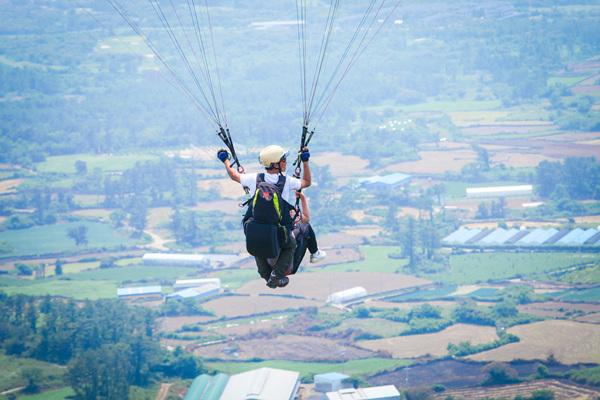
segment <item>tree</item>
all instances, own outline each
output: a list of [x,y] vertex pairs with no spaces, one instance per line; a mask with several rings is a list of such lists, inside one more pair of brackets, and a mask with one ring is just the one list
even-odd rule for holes
[[58,259],[57,259],[55,263],[55,275],[60,276],[63,274],[63,267],[64,263],[62,260]]
[[83,175],[87,174],[87,164],[85,161],[77,160],[74,164],[77,175]]
[[114,227],[119,228],[123,226],[127,216],[125,212],[121,210],[116,210],[110,214],[110,219]]
[[40,387],[43,378],[42,369],[35,367],[30,367],[22,370],[21,376],[26,382],[25,388],[23,390],[24,392],[29,393],[35,393],[39,391]]
[[483,371],[487,376],[486,381],[485,379],[484,384],[489,385],[495,385],[500,384],[513,383],[518,381],[518,376],[517,372],[506,364],[498,362],[492,362],[484,367]]
[[88,231],[87,227],[83,225],[79,225],[79,226],[71,228],[67,231],[67,233],[68,237],[75,241],[76,246],[85,245],[88,243],[87,235]]

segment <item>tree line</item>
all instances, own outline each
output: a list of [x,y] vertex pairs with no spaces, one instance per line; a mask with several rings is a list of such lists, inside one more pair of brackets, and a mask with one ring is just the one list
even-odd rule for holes
[[143,387],[163,377],[175,376],[185,378],[193,378],[204,370],[199,360],[180,351],[170,353],[160,347],[155,330],[156,313],[148,309],[129,306],[117,300],[78,301],[47,296],[35,297],[20,295],[9,296],[0,292],[0,345],[6,354],[21,357],[28,357],[67,366],[67,382],[74,390],[78,399],[128,399],[130,385]]

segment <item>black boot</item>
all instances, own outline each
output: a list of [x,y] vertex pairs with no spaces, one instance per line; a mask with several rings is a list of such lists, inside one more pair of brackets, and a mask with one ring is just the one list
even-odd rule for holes
[[278,287],[285,287],[289,282],[289,278],[285,277],[277,277],[274,271],[271,274],[269,279],[266,285],[271,288],[274,289]]

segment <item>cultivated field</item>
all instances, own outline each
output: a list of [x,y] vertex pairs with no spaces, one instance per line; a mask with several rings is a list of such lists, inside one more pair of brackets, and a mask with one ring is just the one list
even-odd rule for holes
[[469,356],[470,359],[481,361],[510,361],[514,359],[523,359],[527,360],[544,359],[552,354],[560,362],[565,364],[588,363],[600,363],[600,326],[598,325],[559,320],[549,320],[510,328],[508,332],[517,335],[521,340],[517,343],[513,343],[485,352]]
[[447,347],[449,343],[459,344],[459,342],[468,341],[472,344],[478,344],[490,342],[497,339],[495,328],[462,324],[456,324],[436,333],[405,336],[365,341],[360,342],[361,347],[374,351],[385,351],[390,353],[395,358],[414,358],[427,355],[436,356],[443,356],[447,354]]
[[522,312],[548,318],[564,318],[566,313],[580,312],[581,313],[600,313],[600,304],[573,303],[561,302],[542,302],[538,303],[533,303],[518,306],[519,311]]
[[368,173],[368,169],[369,161],[354,155],[347,155],[335,152],[319,152],[310,158],[317,166],[328,166],[333,177],[337,178],[342,177],[352,177],[364,175]]
[[449,171],[455,172],[459,172],[465,165],[475,161],[477,156],[473,150],[466,150],[442,151],[425,151],[419,152],[420,160],[404,162],[393,164],[385,168],[386,172],[391,173],[396,172],[420,174],[442,174]]
[[206,316],[180,316],[176,317],[164,317],[157,320],[157,325],[161,331],[168,332],[173,332],[179,329],[185,325],[189,325],[208,321],[214,319],[214,317]]
[[0,183],[0,193],[2,194],[6,194],[15,192],[17,187],[24,181],[20,179],[9,179],[7,180],[1,180]]
[[[298,299],[276,296],[260,296],[252,295],[250,296],[228,296],[222,297],[203,303],[204,308],[215,313],[217,317],[235,317],[246,316],[277,311],[283,311],[289,309],[297,309],[305,307],[318,306],[322,304],[312,300]],[[264,280],[258,281],[261,286],[265,285]]]
[[402,268],[408,261],[404,259],[399,260],[390,258],[389,255],[398,252],[398,248],[387,246],[360,246],[360,253],[353,249],[344,249],[347,250],[353,250],[357,257],[343,261],[333,262],[334,260],[329,258],[330,253],[334,254],[341,250],[328,250],[328,258],[321,264],[316,264],[317,267],[329,264],[338,264],[333,266],[327,266],[326,271],[331,272],[381,272],[394,273]]
[[[209,201],[199,202],[196,207],[193,208],[196,210],[205,212],[210,211],[216,211],[224,213],[228,215],[233,215],[240,216],[240,222],[242,216],[246,209],[239,206],[240,202],[235,200],[217,200],[215,201]],[[237,190],[236,192],[237,198],[244,193],[237,195]]]
[[575,399],[582,400],[591,400],[600,395],[600,391],[568,383],[555,380],[539,380],[537,381],[508,385],[462,389],[449,390],[434,396],[434,399],[439,400],[445,399],[449,396],[457,400],[468,399],[468,400],[501,399],[512,399],[519,395],[524,397],[529,396],[536,390],[550,390],[554,392],[556,400],[571,400]]
[[[287,287],[275,289],[278,295],[293,295],[315,300],[321,305],[331,293],[344,290],[358,286],[364,287],[369,294],[428,284],[428,280],[407,275],[370,272],[328,272],[327,268],[320,272],[306,272],[291,276],[290,283]],[[254,280],[241,287],[237,292],[247,294],[272,294],[276,292],[266,287],[264,281]]]
[[275,337],[245,340],[204,346],[196,350],[195,354],[203,357],[240,360],[248,360],[257,358],[262,359],[294,361],[345,361],[376,356],[373,352],[352,346],[341,344],[334,340],[309,336],[281,335]]
[[158,156],[151,154],[143,154],[131,154],[115,155],[105,154],[99,155],[87,154],[83,154],[56,156],[47,157],[45,161],[36,165],[37,170],[41,172],[52,173],[74,174],[76,171],[75,166],[75,162],[79,160],[86,162],[88,171],[92,171],[98,167],[103,171],[122,171],[133,167],[138,162],[142,162],[150,160],[156,160]]
[[359,319],[357,318],[349,318],[344,320],[341,324],[328,330],[328,332],[343,332],[347,330],[359,330],[363,332],[384,337],[390,337],[397,336],[407,328],[409,324],[396,322],[378,318]]

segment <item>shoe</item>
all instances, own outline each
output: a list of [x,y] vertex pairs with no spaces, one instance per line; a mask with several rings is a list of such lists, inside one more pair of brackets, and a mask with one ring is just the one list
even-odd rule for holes
[[327,255],[325,251],[319,250],[315,253],[311,254],[310,259],[310,263],[315,263],[320,261],[326,258]]
[[289,282],[289,278],[285,277],[285,276],[280,278],[278,277],[273,273],[271,273],[271,275],[266,285],[270,288],[274,289],[278,287],[286,287]]

